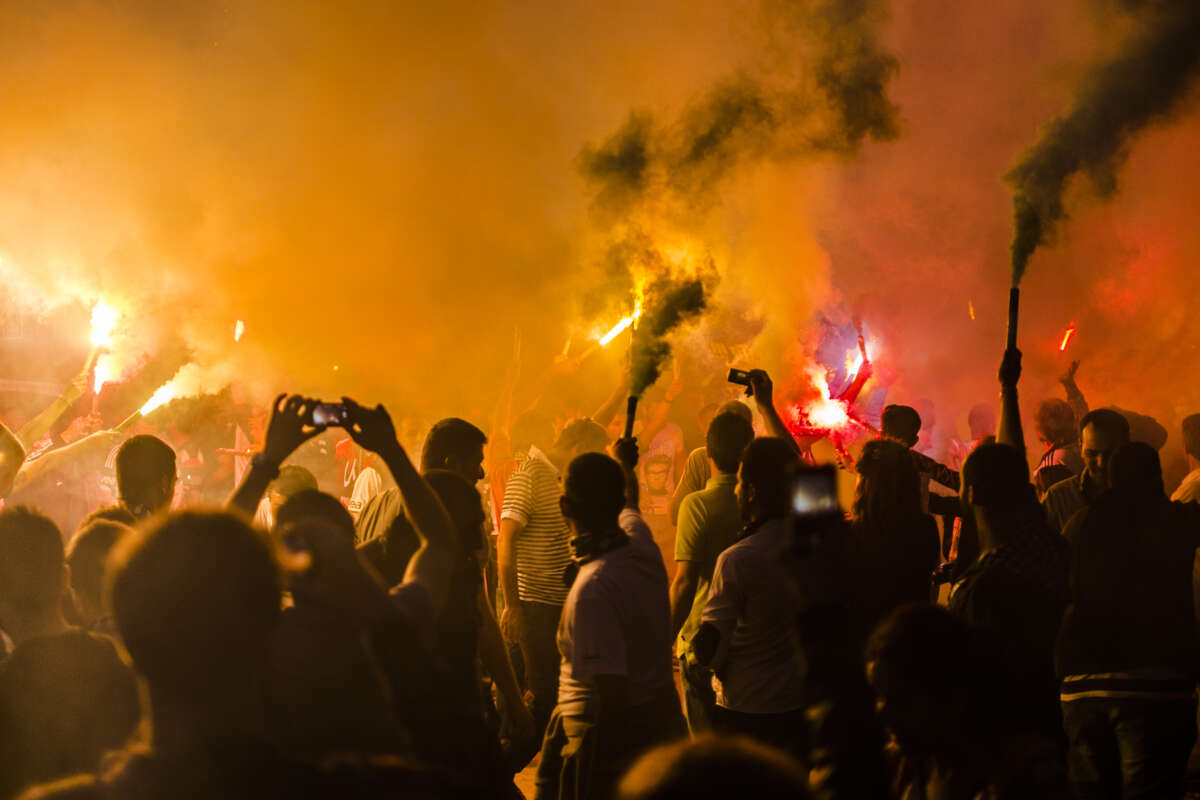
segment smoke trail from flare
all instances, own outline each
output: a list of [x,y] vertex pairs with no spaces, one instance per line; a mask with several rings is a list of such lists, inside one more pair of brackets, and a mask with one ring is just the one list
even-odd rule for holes
[[1093,70],[1070,111],[1049,124],[1041,139],[1006,177],[1014,189],[1014,237],[1011,245],[1013,285],[1018,286],[1033,252],[1052,237],[1058,224],[1066,217],[1063,196],[1069,180],[1078,173],[1086,173],[1101,196],[1111,196],[1117,189],[1116,169],[1125,161],[1129,139],[1151,123],[1168,117],[1179,105],[1200,68],[1200,4],[1192,0],[1121,0],[1121,4],[1133,14],[1139,29],[1117,56]]
[[639,326],[634,333],[631,371],[633,396],[639,396],[657,381],[663,365],[672,352],[668,335],[683,323],[699,316],[707,307],[707,292],[701,278],[677,279],[662,275],[646,288],[645,310]]

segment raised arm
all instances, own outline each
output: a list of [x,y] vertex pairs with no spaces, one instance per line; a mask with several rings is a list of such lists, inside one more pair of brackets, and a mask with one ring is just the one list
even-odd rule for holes
[[408,516],[422,545],[409,562],[403,582],[420,584],[429,595],[435,611],[440,611],[446,599],[457,545],[453,523],[437,495],[419,473],[398,441],[393,424],[386,410],[380,405],[373,409],[364,408],[348,398],[342,398],[351,415],[345,429],[359,445],[380,455],[394,478]]
[[88,366],[72,379],[61,395],[57,398],[45,409],[23,426],[15,435],[26,449],[42,438],[62,415],[74,405],[87,389],[90,361]]
[[111,450],[121,439],[121,434],[114,431],[100,431],[70,444],[50,451],[33,460],[20,465],[13,480],[11,489],[14,493],[33,486],[50,474],[58,472],[69,465],[79,463],[84,465],[85,471],[102,466],[104,459]]
[[1067,401],[1074,413],[1077,421],[1082,420],[1089,412],[1089,406],[1085,397],[1075,381],[1076,374],[1080,365],[1080,360],[1074,360],[1060,379],[1065,391]]
[[639,458],[639,451],[636,438],[623,438],[616,441],[613,446],[613,456],[621,465],[625,474],[626,490],[626,501],[625,508],[634,511],[639,511],[640,488],[636,472],[636,468]]
[[1006,350],[999,372],[999,379],[1001,386],[1001,415],[997,435],[997,442],[1014,447],[1024,454],[1026,451],[1021,420],[1017,387],[1021,373],[1021,352],[1015,348]]
[[282,393],[274,400],[263,451],[252,459],[251,466],[227,503],[227,507],[253,517],[269,484],[278,475],[281,464],[302,444],[324,429],[311,425],[311,410],[317,401],[297,395],[288,396]]
[[11,489],[17,474],[25,458],[25,450],[20,441],[4,424],[0,421],[0,498],[5,497]]
[[767,429],[767,435],[779,438],[788,443],[802,459],[805,455],[804,450],[782,420],[773,402],[773,383],[767,373],[763,370],[752,370],[749,374],[750,385],[747,390],[747,394],[753,399]]

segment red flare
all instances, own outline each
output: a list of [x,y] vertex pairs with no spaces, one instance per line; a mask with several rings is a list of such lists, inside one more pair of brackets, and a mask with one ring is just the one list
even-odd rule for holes
[[1065,352],[1069,344],[1076,332],[1076,328],[1073,326],[1069,326],[1065,331],[1060,344],[1060,352]]

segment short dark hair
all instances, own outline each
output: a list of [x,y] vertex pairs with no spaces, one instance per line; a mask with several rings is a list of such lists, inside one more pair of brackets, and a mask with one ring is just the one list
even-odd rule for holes
[[717,410],[715,416],[719,416],[723,414],[731,413],[741,417],[752,425],[753,423],[753,412],[749,405],[739,400],[733,400],[723,403]]
[[1131,428],[1128,419],[1120,413],[1112,409],[1103,408],[1092,410],[1080,420],[1079,429],[1081,433],[1088,427],[1092,426],[1098,431],[1114,435],[1123,442],[1129,440]]
[[117,542],[132,531],[130,525],[98,518],[79,530],[68,546],[65,558],[70,570],[70,585],[76,594],[87,598],[96,603],[100,602],[103,590],[105,565],[109,554]]
[[58,600],[63,587],[61,582],[65,560],[61,534],[53,520],[23,505],[0,511],[0,597],[15,608],[30,611],[39,611],[54,605]]
[[751,423],[742,415],[730,412],[723,412],[714,417],[706,434],[706,451],[718,470],[723,473],[735,473],[741,461],[741,457],[747,446],[754,438],[754,431]]
[[1183,419],[1182,428],[1183,441],[1185,453],[1196,458],[1200,458],[1200,414],[1193,414]]
[[[990,509],[1014,509],[1030,500],[1032,488],[1029,481],[1029,468],[1024,456],[1020,451],[1009,445],[997,443],[984,443],[975,448],[963,464],[961,475],[962,492],[972,505]],[[965,493],[970,489],[970,497]]]
[[1057,445],[1069,443],[1076,440],[1078,433],[1074,411],[1068,403],[1058,398],[1051,398],[1042,402],[1037,408],[1035,416],[1035,426],[1039,433],[1052,444]]
[[116,477],[120,498],[128,506],[142,505],[167,479],[173,480],[176,475],[176,453],[170,446],[159,438],[149,435],[136,435],[122,444],[116,456]]
[[762,437],[752,440],[744,451],[740,471],[741,481],[754,489],[757,500],[772,514],[786,513],[790,507],[794,482],[800,467],[800,460],[792,445],[778,437]]
[[279,474],[270,484],[268,489],[281,495],[286,499],[307,490],[318,490],[318,482],[312,472],[303,466],[291,464],[281,467]]
[[1157,450],[1153,446],[1143,442],[1129,442],[1119,446],[1114,452],[1109,467],[1109,482],[1112,489],[1129,491],[1142,495],[1162,497],[1165,493],[1161,464]]
[[896,439],[906,444],[910,447],[917,443],[922,423],[919,413],[913,407],[902,405],[893,404],[885,407],[881,417],[881,430],[884,436]]
[[174,514],[140,528],[120,542],[113,552],[106,585],[120,636],[135,665],[152,688],[198,698],[241,678],[260,656],[280,615],[281,583],[269,542],[239,517],[230,513],[189,511]]
[[464,459],[475,457],[475,451],[486,445],[488,440],[486,434],[476,426],[460,418],[447,418],[439,421],[433,425],[427,436],[422,450],[420,467],[422,472],[445,468],[449,458]]
[[626,488],[624,471],[620,464],[606,454],[595,452],[588,452],[575,457],[568,466],[564,483],[564,493],[568,501],[572,516],[575,520],[590,523],[617,521],[626,502]]
[[585,452],[603,452],[609,442],[608,434],[604,427],[589,418],[580,418],[572,421],[565,426],[554,445],[555,450],[562,452],[579,449]]
[[974,648],[970,629],[967,623],[944,608],[928,604],[914,604],[900,607],[884,618],[868,638],[865,648],[865,661],[885,667],[887,671],[901,679],[900,683],[910,691],[929,696],[938,696],[955,687],[969,686],[973,679],[970,667]]
[[798,763],[785,753],[744,737],[722,737],[706,734],[693,739],[686,739],[659,747],[645,754],[635,763],[621,780],[617,797],[621,800],[681,800],[699,797],[752,797],[761,800],[802,800],[808,796],[806,775]]
[[104,507],[91,512],[80,522],[77,531],[81,531],[93,522],[100,521],[116,522],[128,526],[133,526],[137,524],[137,520],[130,511],[121,505]]
[[910,449],[894,441],[880,439],[867,441],[855,466],[860,480],[854,504],[855,519],[875,530],[886,530],[892,522],[916,519],[922,515],[920,477]]
[[293,494],[279,507],[275,517],[275,527],[279,529],[286,525],[312,520],[319,520],[328,523],[337,530],[345,534],[353,541],[355,537],[354,521],[349,512],[336,497],[314,488],[307,488]]

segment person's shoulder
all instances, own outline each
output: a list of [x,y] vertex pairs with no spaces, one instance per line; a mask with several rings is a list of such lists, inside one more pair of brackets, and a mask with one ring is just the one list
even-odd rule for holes
[[19,800],[101,800],[106,796],[99,783],[93,775],[78,775],[31,787],[18,796]]
[[1080,476],[1075,475],[1063,479],[1051,485],[1047,491],[1045,501],[1048,504],[1056,501],[1065,500],[1080,495],[1081,491],[1079,484]]

